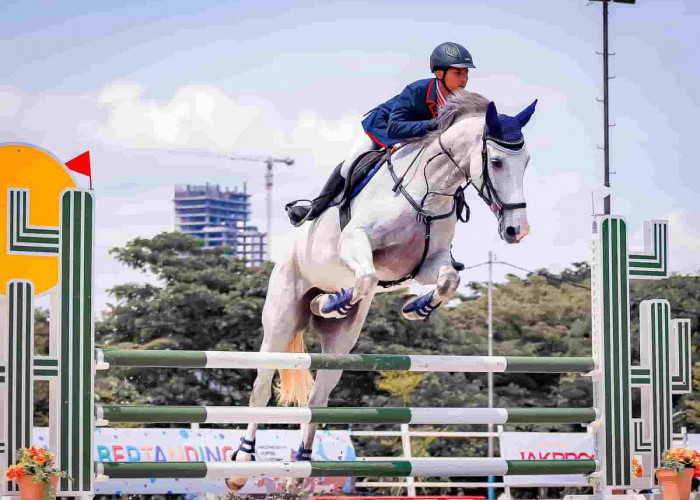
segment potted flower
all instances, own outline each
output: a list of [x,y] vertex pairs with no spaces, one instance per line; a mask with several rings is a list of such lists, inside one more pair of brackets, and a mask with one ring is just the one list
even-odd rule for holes
[[635,456],[634,455],[632,460],[633,464],[633,476],[636,477],[643,477],[643,468]]
[[66,473],[58,470],[55,465],[55,456],[46,449],[33,446],[17,450],[16,465],[11,465],[5,472],[6,479],[17,482],[20,490],[20,496],[22,500],[48,500],[56,498],[56,487],[60,477],[67,477]]
[[660,466],[655,472],[662,490],[662,500],[688,500],[690,495],[690,490],[693,477],[696,476],[700,477],[700,454],[692,449],[682,448],[665,450]]

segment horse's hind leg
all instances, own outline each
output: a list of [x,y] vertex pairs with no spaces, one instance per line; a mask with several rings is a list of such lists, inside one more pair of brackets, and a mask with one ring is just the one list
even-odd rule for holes
[[[268,291],[262,317],[264,336],[260,352],[283,352],[295,335],[305,329],[309,320],[308,297],[299,296],[296,271],[292,262],[287,262],[275,267],[269,280]],[[276,369],[260,369],[257,373],[250,398],[249,407],[266,407],[272,395],[272,382]],[[255,437],[258,423],[250,423],[247,428],[246,434],[233,458],[237,462],[254,460],[255,446]],[[226,478],[226,485],[233,491],[237,491],[245,485],[248,478],[244,477]]]
[[339,243],[339,253],[342,260],[355,273],[355,286],[351,289],[342,291],[335,294],[324,294],[317,297],[311,302],[311,309],[315,316],[327,318],[342,318],[346,317],[352,306],[364,298],[372,296],[379,280],[374,265],[372,249],[367,233],[361,227],[342,232]]
[[[343,321],[331,320],[316,317],[312,318],[312,323],[315,329],[319,330],[321,335],[322,352],[330,354],[348,354],[356,343],[370,308],[374,293],[371,294],[356,306]],[[329,396],[338,383],[342,374],[342,370],[319,370],[316,374],[315,382],[309,400],[309,407],[327,407]],[[303,424],[302,429],[302,442],[296,456],[296,460],[310,460],[310,456],[317,424]]]

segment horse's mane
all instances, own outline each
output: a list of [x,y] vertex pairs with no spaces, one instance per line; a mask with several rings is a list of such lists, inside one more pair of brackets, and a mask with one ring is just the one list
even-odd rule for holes
[[428,145],[461,117],[472,114],[485,113],[488,105],[490,101],[482,95],[461,89],[451,94],[441,108],[437,117],[438,123],[438,128],[427,135],[423,137],[407,141],[405,142],[414,142],[422,146]]

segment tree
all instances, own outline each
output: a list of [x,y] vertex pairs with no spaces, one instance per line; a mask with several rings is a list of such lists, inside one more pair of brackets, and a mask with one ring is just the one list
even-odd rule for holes
[[[225,249],[204,249],[196,239],[179,233],[163,233],[150,239],[136,238],[123,247],[110,250],[116,259],[131,268],[150,273],[157,278],[159,285],[128,283],[109,290],[117,300],[96,326],[97,344],[104,348],[149,349],[157,348],[201,350],[257,351],[262,338],[261,316],[271,265],[248,267],[244,261],[225,255]],[[105,378],[97,385],[100,401],[145,402],[153,404],[180,404],[220,405],[245,404],[255,372],[227,370],[127,369],[113,375],[126,375],[128,383],[124,388]]]

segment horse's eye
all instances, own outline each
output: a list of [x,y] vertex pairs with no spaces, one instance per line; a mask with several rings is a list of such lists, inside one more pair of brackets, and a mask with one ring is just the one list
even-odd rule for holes
[[492,166],[495,168],[502,168],[503,164],[501,159],[499,158],[492,158],[491,161]]

